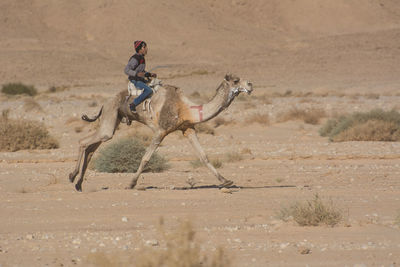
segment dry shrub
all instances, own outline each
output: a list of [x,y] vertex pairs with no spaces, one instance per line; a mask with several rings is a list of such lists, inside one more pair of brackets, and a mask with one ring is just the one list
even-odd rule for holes
[[400,210],[398,210],[397,213],[395,220],[395,222],[394,223],[398,226],[400,227]]
[[249,124],[254,123],[258,123],[264,125],[269,125],[270,123],[270,121],[269,114],[265,114],[255,113],[245,119],[245,123]]
[[272,101],[270,100],[270,96],[266,94],[264,94],[256,98],[261,102],[261,104],[267,105],[272,104]]
[[217,117],[211,121],[214,123],[214,127],[216,128],[223,125],[228,125],[236,123],[232,120],[226,120],[225,118],[221,117]]
[[366,122],[361,124],[355,125],[352,127],[343,131],[332,138],[332,140],[336,142],[349,141],[349,140],[354,141],[400,141],[400,130],[399,125],[392,122],[388,122],[375,120],[370,120]]
[[305,123],[315,125],[319,123],[322,118],[326,117],[326,113],[324,110],[315,108],[306,110],[301,109],[294,107],[296,108],[293,108],[289,111],[282,114],[278,115],[278,122],[284,122],[292,120],[303,120]]
[[0,119],[0,151],[16,151],[26,149],[52,149],[60,147],[58,143],[54,138],[50,136],[47,130],[43,124],[38,122],[31,121],[25,120],[13,120],[8,118],[5,112]]
[[394,110],[386,112],[380,109],[376,109],[369,112],[363,112],[365,113],[358,112],[345,116],[334,119],[328,120],[320,130],[320,135],[329,137],[331,141],[400,141],[400,113]]
[[28,86],[24,84],[20,83],[9,83],[2,86],[2,92],[7,95],[14,95],[25,94],[31,96],[33,96],[37,94],[37,91],[35,87],[31,85],[32,86]]
[[368,93],[370,94],[366,94],[365,97],[365,98],[370,99],[379,99],[380,97],[380,95],[376,93]]
[[48,90],[49,93],[56,93],[65,91],[71,89],[67,86],[51,86]]
[[196,233],[193,228],[191,223],[187,221],[180,224],[175,231],[169,232],[165,229],[163,219],[161,219],[158,227],[159,235],[159,246],[152,247],[144,246],[135,254],[130,256],[124,261],[121,256],[117,257],[108,256],[102,253],[96,253],[89,256],[87,261],[96,266],[125,266],[148,267],[226,267],[231,265],[230,261],[220,246],[216,251],[210,255],[202,254],[201,245],[196,239]]
[[251,149],[247,148],[243,148],[241,151],[241,154],[250,154],[251,156],[252,152]]
[[243,160],[243,156],[240,154],[236,152],[230,152],[226,153],[224,158],[226,162],[236,162],[241,161]]
[[[203,162],[198,159],[192,161],[190,161],[190,165],[194,168],[204,167],[205,166]],[[210,162],[214,167],[215,168],[221,168],[223,164],[221,160],[217,159],[211,159]]]
[[195,131],[196,129],[197,133],[202,133],[207,134],[214,135],[215,133],[214,129],[206,123],[199,123],[201,124],[196,124],[195,127]]
[[24,101],[24,108],[26,112],[37,111],[43,111],[42,108],[39,103],[38,103],[32,98],[25,98]]
[[335,207],[331,201],[328,203],[324,203],[321,199],[318,194],[315,194],[314,199],[310,200],[305,203],[300,203],[298,202],[292,205],[287,208],[282,208],[277,217],[285,221],[292,219],[297,222],[301,226],[318,226],[324,224],[330,226],[335,226],[343,219],[342,212]]
[[[140,165],[141,160],[145,153],[146,149],[142,142],[136,139],[126,138],[110,144],[100,151],[98,156],[94,159],[94,168],[100,172],[115,173],[135,173]],[[161,172],[169,168],[166,159],[155,152],[145,167],[144,172]]]

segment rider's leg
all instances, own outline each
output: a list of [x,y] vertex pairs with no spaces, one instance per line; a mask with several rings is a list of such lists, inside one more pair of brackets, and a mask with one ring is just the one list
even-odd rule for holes
[[137,106],[147,98],[150,97],[153,92],[151,88],[147,86],[144,82],[140,81],[136,81],[135,84],[135,86],[139,89],[143,89],[143,91],[138,97],[134,99],[133,103],[130,104],[130,107],[132,111],[136,111],[136,106]]

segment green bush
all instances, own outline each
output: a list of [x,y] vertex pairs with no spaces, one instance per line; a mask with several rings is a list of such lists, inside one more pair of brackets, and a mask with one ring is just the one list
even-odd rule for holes
[[400,141],[400,113],[394,110],[386,112],[380,109],[376,109],[369,112],[357,112],[346,116],[342,116],[336,119],[328,120],[323,127],[319,131],[321,136],[327,136],[332,141]]
[[30,96],[33,96],[37,94],[37,90],[33,87],[35,86],[28,86],[21,83],[9,83],[2,86],[2,93],[10,95],[26,94]]
[[[141,160],[145,153],[146,149],[142,142],[135,139],[126,138],[110,144],[100,151],[100,155],[94,159],[94,168],[100,172],[115,173],[135,173],[140,165]],[[167,160],[155,152],[145,167],[144,172],[161,172],[168,169]]]
[[26,149],[52,149],[60,147],[58,143],[54,138],[50,136],[47,130],[43,124],[38,122],[22,120],[14,120],[8,119],[3,111],[3,115],[0,119],[0,151],[16,151]]

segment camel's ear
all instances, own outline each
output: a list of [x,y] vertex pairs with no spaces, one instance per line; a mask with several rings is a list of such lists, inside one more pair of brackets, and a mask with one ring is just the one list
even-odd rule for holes
[[230,81],[232,79],[232,75],[229,73],[227,74],[226,74],[224,79],[227,81]]

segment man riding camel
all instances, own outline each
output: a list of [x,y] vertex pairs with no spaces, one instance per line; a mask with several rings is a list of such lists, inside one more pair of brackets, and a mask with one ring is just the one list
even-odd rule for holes
[[146,65],[144,60],[148,50],[147,45],[144,41],[139,40],[134,42],[134,47],[136,52],[129,60],[126,66],[124,71],[127,76],[128,74],[129,83],[128,88],[132,88],[133,86],[140,90],[143,90],[141,94],[137,97],[134,100],[130,105],[130,110],[134,113],[136,113],[136,107],[141,103],[147,98],[150,97],[153,92],[151,88],[146,84],[146,78],[153,77],[158,77],[155,73],[146,72],[145,69]]

